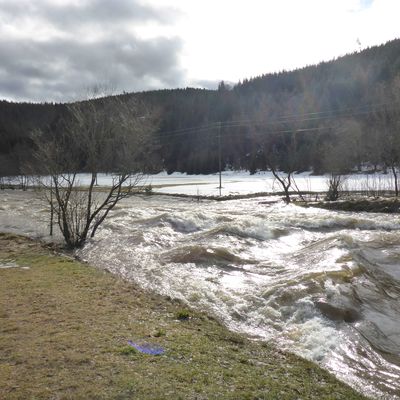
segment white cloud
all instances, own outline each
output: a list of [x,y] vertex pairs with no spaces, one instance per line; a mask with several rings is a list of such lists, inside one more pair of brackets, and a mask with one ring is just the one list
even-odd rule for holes
[[184,14],[175,28],[182,37],[184,44],[183,62],[188,72],[189,79],[194,81],[202,79],[207,80],[224,79],[234,81],[242,78],[285,69],[291,69],[329,59],[358,50],[357,38],[359,38],[363,47],[381,43],[400,36],[400,25],[397,20],[399,14],[400,2],[393,0],[307,0],[278,0],[274,1],[256,0],[201,0],[152,0],[153,4],[175,4]]

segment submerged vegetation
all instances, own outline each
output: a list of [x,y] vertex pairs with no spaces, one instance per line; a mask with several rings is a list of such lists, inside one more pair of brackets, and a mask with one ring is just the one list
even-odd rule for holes
[[[78,262],[28,239],[0,233],[0,397],[10,400],[25,398],[94,399],[272,399],[360,399],[364,398],[317,366],[296,356],[284,353],[266,343],[255,342],[228,331],[215,320],[195,311],[182,309],[182,304],[144,291],[109,274]],[[145,355],[128,344],[130,340],[162,347],[166,351],[160,356]],[[191,315],[183,322],[176,318],[183,310]]]

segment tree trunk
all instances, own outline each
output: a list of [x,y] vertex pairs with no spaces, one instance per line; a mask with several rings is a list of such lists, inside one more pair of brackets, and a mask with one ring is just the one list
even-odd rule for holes
[[285,201],[286,204],[289,204],[291,200],[290,198],[290,194],[289,190],[291,186],[291,173],[293,172],[289,172],[287,175],[287,180],[285,183],[285,179],[280,177],[276,170],[272,167],[270,165],[270,168],[274,176],[278,181],[281,185],[284,191],[285,197],[284,201]]
[[399,194],[398,181],[398,177],[397,173],[396,168],[393,164],[391,167],[394,178],[395,191],[395,195],[397,198]]

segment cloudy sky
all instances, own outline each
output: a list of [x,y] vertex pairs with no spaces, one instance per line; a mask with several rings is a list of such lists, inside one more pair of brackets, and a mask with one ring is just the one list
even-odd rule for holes
[[214,88],[219,80],[234,82],[244,78],[285,69],[292,69],[336,57],[353,51],[400,37],[400,0],[0,0],[0,99],[19,101],[69,101],[82,97],[93,85],[106,84],[120,92],[192,86]]

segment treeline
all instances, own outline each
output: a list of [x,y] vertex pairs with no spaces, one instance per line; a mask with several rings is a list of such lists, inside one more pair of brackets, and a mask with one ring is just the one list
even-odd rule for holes
[[[118,99],[129,100],[133,97],[154,112],[156,122],[153,134],[152,169],[156,171],[165,169],[169,172],[208,173],[218,171],[220,154],[223,169],[245,169],[253,172],[259,169],[275,168],[290,171],[312,170],[317,173],[330,172],[347,172],[367,165],[371,168],[388,168],[396,170],[400,162],[400,40],[394,40],[381,46],[374,47],[330,61],[292,71],[265,75],[240,82],[232,88],[222,82],[215,91],[194,88],[155,91],[121,95]],[[32,129],[56,129],[58,119],[65,109],[65,105],[45,104],[16,104],[2,101],[0,105],[0,174],[17,173],[21,168],[21,163],[30,156],[32,144],[29,138]]]
[[21,103],[12,103],[5,101],[0,101],[0,175],[7,175],[20,173],[25,160],[31,160],[32,150],[33,144],[31,138],[32,132],[39,129],[43,130],[50,129],[58,118],[65,112],[65,106],[61,104],[55,104],[47,103],[43,104]]

